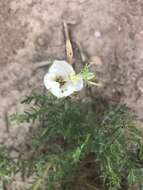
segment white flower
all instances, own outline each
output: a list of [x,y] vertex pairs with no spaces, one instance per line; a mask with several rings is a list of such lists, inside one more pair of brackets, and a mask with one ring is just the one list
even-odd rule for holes
[[[80,91],[83,87],[83,80],[81,76],[76,75],[74,70],[73,70],[72,66],[65,61],[63,60],[55,60],[51,67],[49,69],[48,73],[45,75],[44,80],[44,84],[47,89],[54,95],[58,98],[66,97],[71,95],[73,93],[77,91]],[[74,81],[73,79],[74,77]]]

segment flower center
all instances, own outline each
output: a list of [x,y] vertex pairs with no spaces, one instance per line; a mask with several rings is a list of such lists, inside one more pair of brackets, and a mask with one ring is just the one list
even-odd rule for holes
[[67,82],[61,77],[63,76],[60,76],[56,77],[56,80],[54,80],[60,84],[60,89],[63,85],[64,87],[64,84]]

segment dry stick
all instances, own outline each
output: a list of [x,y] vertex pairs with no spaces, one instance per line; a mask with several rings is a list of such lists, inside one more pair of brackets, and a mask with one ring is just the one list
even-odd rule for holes
[[87,57],[84,52],[80,43],[78,42],[75,43],[77,44],[80,55],[81,61],[83,65],[85,65],[87,61]]
[[70,38],[68,26],[66,22],[65,21],[63,22],[64,32],[66,43],[66,54],[67,60],[71,65],[73,62],[73,51],[72,44]]
[[6,132],[9,133],[9,125],[8,114],[6,110],[4,114],[4,118],[6,125]]
[[32,72],[32,76],[34,76],[39,68],[48,67],[52,62],[52,60],[45,60],[47,61],[36,62],[32,67],[33,71]]
[[50,60],[46,60],[48,61],[43,61],[35,63],[34,68],[37,69],[41,67],[44,67],[50,65],[52,61]]

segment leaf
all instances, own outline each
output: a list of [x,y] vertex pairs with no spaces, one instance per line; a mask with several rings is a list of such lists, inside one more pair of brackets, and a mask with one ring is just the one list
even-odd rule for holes
[[131,186],[135,183],[136,179],[136,177],[133,169],[131,169],[128,175],[128,182],[129,186]]

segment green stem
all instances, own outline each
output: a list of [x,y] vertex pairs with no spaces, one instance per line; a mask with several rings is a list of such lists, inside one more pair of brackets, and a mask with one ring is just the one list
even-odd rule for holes
[[33,190],[38,190],[41,186],[48,173],[49,169],[51,168],[51,164],[48,163],[46,169],[45,169],[41,178],[37,180],[36,184],[34,185]]

